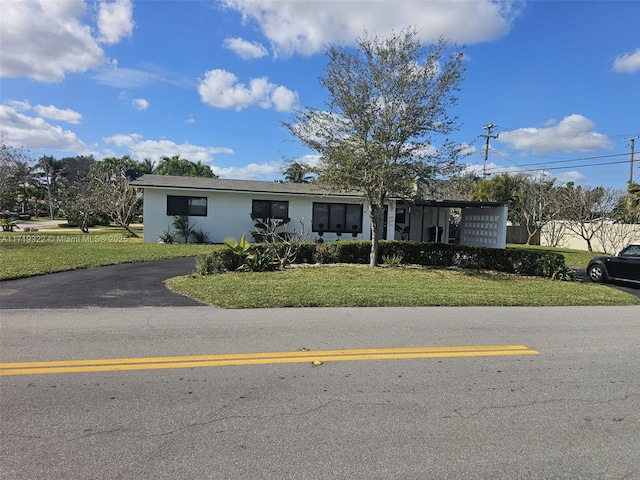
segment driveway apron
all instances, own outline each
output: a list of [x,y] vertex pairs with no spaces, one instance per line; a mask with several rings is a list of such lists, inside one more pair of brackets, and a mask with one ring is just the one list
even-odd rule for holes
[[0,309],[16,309],[108,307],[113,308],[178,306],[203,306],[203,303],[170,291],[163,285],[166,279],[191,273],[195,268],[195,258],[176,258],[165,260],[114,265],[96,268],[70,271],[0,282]]

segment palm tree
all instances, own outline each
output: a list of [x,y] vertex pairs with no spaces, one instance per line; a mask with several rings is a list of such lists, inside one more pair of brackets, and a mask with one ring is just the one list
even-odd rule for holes
[[636,221],[640,221],[640,184],[631,181],[628,185],[626,200],[627,207],[632,217],[636,219]]
[[314,176],[310,174],[314,173],[313,168],[306,164],[301,162],[294,161],[289,164],[283,171],[285,182],[294,183],[312,183],[314,179]]
[[154,173],[161,175],[188,176],[193,177],[218,178],[217,177],[208,165],[204,164],[199,161],[195,163],[186,159],[181,159],[179,155],[174,155],[171,157],[163,156],[160,161]]

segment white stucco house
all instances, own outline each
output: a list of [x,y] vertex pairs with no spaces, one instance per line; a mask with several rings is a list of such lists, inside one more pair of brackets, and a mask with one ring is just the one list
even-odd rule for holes
[[[130,187],[144,189],[144,242],[156,242],[165,231],[171,230],[175,215],[187,215],[194,228],[207,233],[210,243],[221,243],[229,236],[238,239],[244,234],[249,241],[255,224],[250,215],[279,219],[291,218],[290,228],[300,228],[300,221],[304,221],[310,232],[308,240],[312,241],[321,237],[324,242],[350,239],[371,240],[368,208],[356,193],[327,191],[314,184],[308,184],[154,175],[144,175],[130,182]],[[460,209],[461,215],[460,228],[455,240],[461,244],[494,248],[506,248],[507,207],[500,203],[467,201],[428,201],[406,202],[401,199],[390,199],[385,210],[385,220],[377,238],[384,239],[449,242],[452,231],[450,227],[450,208]]]

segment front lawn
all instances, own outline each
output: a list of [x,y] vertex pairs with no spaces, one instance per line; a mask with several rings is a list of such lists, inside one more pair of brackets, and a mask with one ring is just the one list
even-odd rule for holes
[[107,265],[201,255],[215,247],[209,245],[144,243],[141,238],[128,238],[122,229],[113,228],[108,229],[92,230],[90,234],[84,234],[76,230],[41,231],[25,233],[1,233],[0,238],[0,280],[11,279],[84,268],[92,268]]
[[206,276],[183,276],[168,280],[166,285],[173,290],[210,304],[225,308],[333,307],[420,306],[548,306],[571,305],[640,305],[640,298],[605,286],[587,283],[561,282],[545,279],[489,272],[423,268],[371,268],[359,265],[338,266],[329,265],[316,267],[300,267],[278,272],[244,273],[240,272]]

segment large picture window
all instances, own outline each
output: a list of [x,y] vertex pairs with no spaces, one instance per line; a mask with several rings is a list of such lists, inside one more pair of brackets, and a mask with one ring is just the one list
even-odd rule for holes
[[252,200],[252,215],[257,218],[268,219],[266,218],[284,220],[288,218],[288,213],[289,201],[256,200]]
[[199,197],[181,196],[167,195],[167,215],[172,216],[179,216],[183,215],[192,216],[207,216],[207,197]]
[[353,234],[362,233],[362,224],[363,212],[362,205],[331,203],[313,203],[313,208],[312,231],[317,232],[350,233]]

